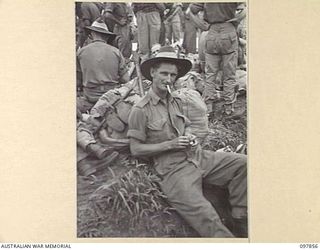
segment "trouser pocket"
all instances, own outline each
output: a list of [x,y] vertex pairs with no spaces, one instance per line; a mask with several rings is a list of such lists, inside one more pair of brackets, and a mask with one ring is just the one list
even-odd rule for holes
[[219,53],[218,46],[218,40],[217,33],[209,32],[206,37],[205,48],[205,52],[209,54],[217,54]]
[[205,47],[206,53],[213,54],[228,54],[238,50],[238,46],[237,35],[235,31],[230,32],[226,33],[222,32],[222,33],[211,31],[210,30],[207,36],[206,35],[206,40]]
[[236,32],[231,32],[233,33],[221,34],[221,38],[220,43],[221,54],[227,54],[231,53],[235,51],[237,51],[238,47],[237,35]]

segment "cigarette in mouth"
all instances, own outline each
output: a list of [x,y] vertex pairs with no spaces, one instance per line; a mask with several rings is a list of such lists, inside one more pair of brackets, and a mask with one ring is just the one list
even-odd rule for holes
[[169,86],[170,85],[166,85],[168,91],[171,95],[171,90]]

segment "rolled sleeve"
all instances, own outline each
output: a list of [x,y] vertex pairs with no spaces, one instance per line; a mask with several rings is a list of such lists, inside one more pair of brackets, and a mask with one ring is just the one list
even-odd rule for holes
[[146,140],[146,116],[141,108],[136,107],[134,106],[131,111],[130,116],[129,114],[128,124],[129,128],[127,134],[128,137],[137,139],[143,142],[147,141]]

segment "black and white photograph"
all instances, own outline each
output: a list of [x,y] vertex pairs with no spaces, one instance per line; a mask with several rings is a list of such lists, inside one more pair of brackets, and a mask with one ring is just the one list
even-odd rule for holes
[[144,3],[140,2],[75,2],[75,16],[76,100],[77,194],[77,238],[149,237],[156,238],[248,238],[248,223],[249,219],[247,195],[247,85],[247,21],[249,13],[245,2]]

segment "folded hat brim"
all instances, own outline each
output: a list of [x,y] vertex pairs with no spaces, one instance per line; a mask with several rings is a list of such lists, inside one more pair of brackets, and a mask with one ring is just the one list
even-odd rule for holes
[[188,72],[189,72],[192,67],[192,63],[189,60],[185,59],[176,58],[160,57],[157,57],[146,60],[140,65],[142,75],[147,79],[152,81],[152,78],[150,74],[150,69],[155,65],[159,63],[171,63],[176,65],[178,69],[178,72],[177,79],[183,76]]
[[116,37],[115,36],[117,35],[113,33],[97,27],[88,26],[84,28],[86,28],[86,29],[97,32],[107,35]]

